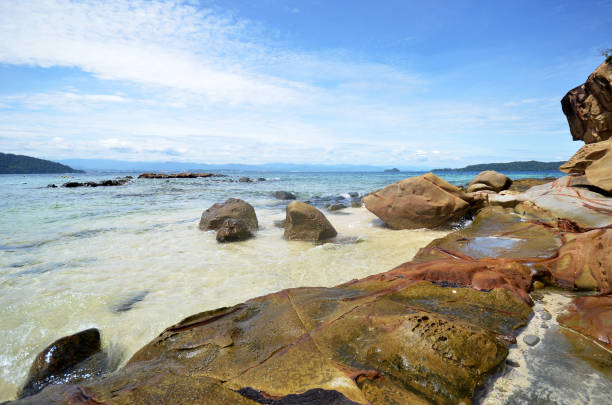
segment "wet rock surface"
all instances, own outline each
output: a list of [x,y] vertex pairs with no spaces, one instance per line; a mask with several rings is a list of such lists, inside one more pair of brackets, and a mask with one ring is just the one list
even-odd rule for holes
[[[116,179],[103,180],[99,182],[66,182],[61,186],[67,188],[88,187],[102,187],[117,186],[121,186],[127,184],[133,177],[127,176],[127,177]],[[53,184],[47,187],[55,188]]]
[[567,308],[567,312],[558,317],[559,323],[586,336],[592,338],[605,347],[612,350],[612,296],[608,295],[606,296],[580,297],[574,300]]
[[28,400],[52,403],[246,403],[395,403],[469,403],[476,385],[504,360],[515,328],[524,324],[530,311],[529,306],[509,289],[502,287],[483,292],[472,288],[446,287],[422,281],[406,280],[396,271],[392,276],[372,277],[333,288],[296,288],[254,299],[239,305],[194,315],[169,328],[134,355],[123,369],[109,376],[84,383],[46,390]]
[[289,240],[323,241],[335,237],[337,232],[321,211],[310,205],[299,201],[295,201],[286,206],[286,218],[284,224],[285,228],[284,237]]
[[460,219],[470,211],[470,197],[460,189],[450,184],[431,173],[406,179],[388,186],[363,198],[364,203],[367,209],[376,215],[390,227],[396,229],[436,228]]
[[58,339],[38,354],[31,367],[26,381],[19,396],[24,397],[35,394],[48,385],[73,383],[103,372],[107,370],[107,359],[105,354],[101,352],[101,346],[100,333],[98,329],[92,328]]

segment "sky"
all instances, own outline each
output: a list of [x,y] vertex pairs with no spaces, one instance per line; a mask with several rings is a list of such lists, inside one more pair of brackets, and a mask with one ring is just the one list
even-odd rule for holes
[[521,160],[559,161],[568,159],[583,143],[573,142],[559,102],[566,92],[582,83],[603,60],[599,50],[612,47],[612,0],[574,1],[494,1],[228,0],[220,1],[204,0],[0,0],[0,151],[57,160],[72,158],[254,164],[281,162],[305,164],[361,164],[404,167],[459,167],[475,163]]

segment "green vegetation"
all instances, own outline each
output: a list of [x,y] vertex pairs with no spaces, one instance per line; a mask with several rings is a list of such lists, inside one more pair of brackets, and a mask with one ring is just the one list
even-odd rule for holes
[[48,173],[83,173],[83,171],[72,169],[71,167],[50,161],[26,156],[0,153],[0,174],[25,174]]
[[605,58],[606,63],[612,63],[612,48],[608,48],[601,51],[601,55],[605,57],[606,59]]
[[435,169],[434,172],[437,171],[475,171],[477,172],[486,170],[507,171],[553,171],[558,170],[559,166],[565,163],[565,161],[557,162],[522,161],[515,161],[517,162],[499,163],[491,163],[470,165],[463,168],[452,169],[448,168],[442,169]]

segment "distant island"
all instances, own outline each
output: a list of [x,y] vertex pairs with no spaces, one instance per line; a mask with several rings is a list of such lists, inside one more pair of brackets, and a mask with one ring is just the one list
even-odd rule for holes
[[400,172],[400,170],[396,168],[391,168],[393,169],[387,169],[383,171],[386,173],[396,173]]
[[435,169],[432,171],[437,172],[460,171],[460,172],[492,170],[499,171],[556,171],[565,161],[555,162],[525,161],[514,161],[516,162],[498,163],[490,163],[470,165],[462,168],[453,168]]
[[84,173],[84,171],[74,169],[69,166],[54,162],[22,155],[19,155],[0,153],[0,174],[35,174],[58,173]]

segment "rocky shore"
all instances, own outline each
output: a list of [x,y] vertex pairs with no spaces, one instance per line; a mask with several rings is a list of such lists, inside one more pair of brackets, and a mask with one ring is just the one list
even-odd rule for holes
[[[427,404],[472,403],[477,389],[496,377],[506,364],[516,368],[519,363],[505,362],[509,352],[516,347],[519,330],[534,322],[534,302],[543,287],[576,295],[556,321],[595,353],[601,363],[612,367],[612,145],[610,120],[612,116],[612,65],[603,63],[583,86],[571,91],[562,102],[573,136],[588,143],[561,168],[569,175],[543,184],[527,183],[513,189],[512,181],[498,172],[481,172],[464,191],[430,173],[396,182],[363,198],[364,205],[392,229],[456,227],[454,231],[422,248],[412,261],[385,272],[330,288],[294,288],[255,298],[238,305],[195,314],[168,328],[141,349],[120,370],[92,377],[95,372],[80,373],[78,366],[87,356],[61,363],[50,354],[32,368],[31,377],[52,360],[55,372],[44,376],[50,383],[29,380],[27,386],[46,387],[36,394],[13,402],[23,404]],[[322,213],[312,206],[298,201],[289,204],[284,224],[286,239],[326,240],[337,234]],[[205,211],[199,226],[202,230],[242,229],[252,238],[258,227],[254,209],[242,200],[229,200]],[[527,333],[521,342],[537,349],[540,337]],[[62,352],[89,353],[79,340]]]

